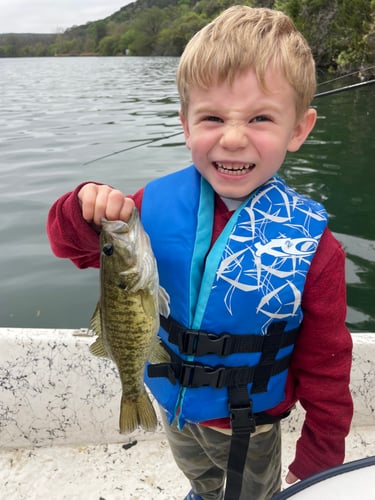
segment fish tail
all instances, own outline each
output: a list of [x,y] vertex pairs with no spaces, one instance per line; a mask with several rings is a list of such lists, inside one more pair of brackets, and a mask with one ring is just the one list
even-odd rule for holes
[[157,418],[155,410],[147,392],[143,392],[136,400],[126,400],[123,395],[121,401],[120,419],[119,423],[120,433],[131,433],[140,426],[145,430],[150,431],[155,431],[157,424]]

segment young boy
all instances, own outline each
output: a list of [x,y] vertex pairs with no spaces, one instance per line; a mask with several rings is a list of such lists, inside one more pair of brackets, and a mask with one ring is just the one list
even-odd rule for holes
[[327,227],[327,216],[323,206],[294,192],[277,175],[287,152],[297,151],[315,125],[316,111],[309,107],[315,91],[315,67],[309,46],[286,15],[269,9],[232,6],[192,38],[181,57],[177,75],[181,106],[180,118],[194,165],[188,168],[152,182],[129,198],[110,186],[88,183],[61,197],[50,210],[47,229],[54,254],[69,258],[80,268],[99,265],[98,235],[102,218],[127,220],[135,204],[139,210],[157,258],[161,284],[170,294],[171,317],[163,323],[159,334],[172,359],[170,363],[150,365],[144,379],[161,405],[165,428],[175,460],[193,487],[186,499],[223,499],[225,482],[225,499],[268,499],[280,489],[280,419],[287,415],[298,399],[306,411],[306,418],[286,480],[289,484],[342,462],[353,410],[349,387],[352,341],[344,322],[346,312],[343,250]]

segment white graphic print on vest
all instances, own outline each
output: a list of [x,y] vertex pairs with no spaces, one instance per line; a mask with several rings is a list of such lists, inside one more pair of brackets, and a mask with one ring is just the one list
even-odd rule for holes
[[307,272],[325,226],[327,218],[324,208],[318,203],[303,197],[287,186],[282,179],[275,177],[261,187],[239,212],[237,221],[228,239],[223,256],[216,274],[216,282],[222,280],[228,283],[224,301],[228,312],[232,315],[232,299],[236,293],[253,292],[257,300],[256,313],[264,316],[263,328],[265,333],[269,323],[274,320],[281,320],[296,314],[301,304],[301,296]]

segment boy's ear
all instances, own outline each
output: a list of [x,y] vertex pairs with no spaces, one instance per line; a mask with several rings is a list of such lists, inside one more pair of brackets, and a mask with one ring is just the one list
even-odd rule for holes
[[180,120],[183,127],[185,138],[186,145],[190,150],[190,134],[188,125],[186,117],[185,117],[181,111],[179,113]]
[[317,113],[315,109],[309,108],[303,115],[297,124],[293,132],[288,145],[288,151],[293,152],[297,151],[305,141],[308,136],[314,127],[316,122],[317,117]]

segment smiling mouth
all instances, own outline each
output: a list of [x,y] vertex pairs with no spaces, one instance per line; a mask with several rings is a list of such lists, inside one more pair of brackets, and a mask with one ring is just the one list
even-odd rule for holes
[[252,170],[255,166],[255,164],[253,163],[241,164],[237,164],[225,163],[225,164],[217,162],[213,162],[214,167],[218,170],[218,172],[225,174],[230,175],[238,176],[246,174]]

